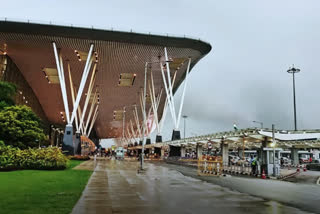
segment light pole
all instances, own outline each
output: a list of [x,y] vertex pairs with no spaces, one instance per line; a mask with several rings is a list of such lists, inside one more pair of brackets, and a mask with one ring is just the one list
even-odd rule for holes
[[144,146],[146,142],[145,131],[146,133],[146,91],[147,75],[148,65],[154,63],[158,63],[160,62],[160,58],[158,62],[146,62],[145,64],[144,81],[143,99],[143,131],[142,130],[143,136],[142,149],[140,163],[140,169],[143,170],[144,170]]
[[253,123],[257,123],[260,124],[262,130],[263,126],[263,122],[256,121],[252,121]]
[[124,106],[123,109],[123,123],[122,138],[122,147],[124,145],[125,133],[125,120],[126,106]]
[[148,62],[145,63],[144,81],[143,100],[143,106],[141,107],[145,108],[143,110],[143,129],[142,134],[143,136],[142,149],[140,161],[140,169],[143,170],[144,170],[144,147],[146,140],[145,136],[146,124],[145,125],[146,119],[145,109],[146,101],[146,86],[147,76]]
[[184,118],[184,138],[186,138],[186,120],[188,116],[186,115],[181,116]]
[[300,71],[300,69],[292,67],[293,68],[290,68],[286,71],[291,74],[292,74],[293,78],[293,97],[294,113],[294,125],[295,131],[297,131],[297,127],[296,112],[296,105],[295,90],[295,73],[299,73]]
[[275,178],[276,176],[276,168],[275,159],[276,161],[275,154],[275,145],[276,147],[275,143],[276,145],[275,140],[275,126],[276,125],[272,124],[272,138],[273,154],[273,174]]

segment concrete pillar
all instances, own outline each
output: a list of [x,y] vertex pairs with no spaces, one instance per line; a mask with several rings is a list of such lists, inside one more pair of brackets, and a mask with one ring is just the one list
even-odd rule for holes
[[229,145],[227,143],[223,142],[221,142],[221,151],[223,163],[223,166],[228,166],[229,164]]
[[181,150],[181,157],[185,157],[186,153],[186,148],[185,147],[181,145],[180,152]]
[[80,136],[81,138],[80,132],[76,132],[75,138],[75,142],[74,144],[75,148],[74,151],[75,149],[75,154],[80,155],[81,155],[81,140]]
[[267,163],[268,165],[267,160],[267,151],[262,150],[267,147],[268,141],[266,136],[262,141],[262,144],[259,150],[258,151],[258,174],[262,174],[263,171],[263,169],[266,174],[268,170]]
[[260,160],[261,165],[265,165],[268,164],[267,161],[267,154],[266,154],[267,152],[262,149],[265,148],[266,148],[268,143],[266,136],[265,138],[262,142],[262,145],[260,149],[260,153],[261,153],[259,157],[259,162]]
[[197,154],[197,158],[199,158],[197,159],[202,158],[202,154],[203,148],[202,144],[197,144],[197,149],[196,147]]
[[71,125],[66,125],[63,139],[62,150],[65,154],[70,155],[74,155],[74,151],[73,136],[73,126]]
[[51,130],[51,137],[50,142],[51,140],[51,146],[55,146],[56,136],[56,131],[53,127]]
[[62,145],[64,134],[62,132],[58,132],[58,134],[56,136],[56,143],[57,147],[60,147],[61,143]]
[[299,157],[298,153],[299,149],[295,148],[292,148],[291,150],[291,154],[292,164],[297,165],[299,164]]
[[165,150],[164,147],[161,147],[161,159],[164,159]]
[[146,140],[146,145],[152,144],[151,143],[151,139],[148,137]]
[[57,130],[55,135],[54,142],[54,146],[59,147],[60,136],[60,132]]
[[242,146],[238,148],[238,153],[241,160],[243,159],[243,152],[244,152],[242,148]]
[[162,136],[160,135],[156,135],[156,143],[161,142],[162,142]]
[[180,132],[179,130],[173,130],[172,137],[172,141],[176,140],[180,140],[181,139]]

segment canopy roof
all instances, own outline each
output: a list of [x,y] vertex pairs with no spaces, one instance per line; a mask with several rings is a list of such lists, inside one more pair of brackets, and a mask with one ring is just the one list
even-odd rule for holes
[[[229,144],[229,148],[240,148],[244,147],[247,149],[254,149],[261,148],[263,142],[266,142],[268,147],[272,141],[272,130],[268,129],[242,129],[240,130],[231,131],[225,132],[220,132],[212,134],[199,136],[178,140],[161,143],[163,145],[168,145],[177,146],[186,145],[207,144],[208,142],[212,143],[212,146],[218,148],[222,142]],[[287,148],[320,148],[320,130],[305,130],[293,131],[275,130],[275,135],[276,147]]]
[[[52,44],[53,40],[57,45],[63,58],[65,68],[70,63],[73,82],[76,89],[79,85],[86,60],[79,61],[79,57],[84,60],[89,50],[90,44],[94,43],[94,50],[98,55],[97,74],[94,89],[98,91],[100,100],[99,114],[94,128],[99,138],[109,138],[121,136],[122,130],[122,121],[114,117],[114,112],[121,111],[126,105],[126,120],[134,120],[132,110],[135,104],[139,106],[139,96],[144,79],[144,67],[146,62],[153,62],[164,59],[164,47],[167,47],[169,57],[173,60],[171,76],[177,69],[177,77],[174,92],[184,79],[187,66],[186,59],[192,57],[191,68],[204,56],[211,50],[210,44],[194,39],[163,36],[125,32],[121,32],[53,25],[0,21],[0,53],[8,55],[17,66],[31,87],[39,101],[50,123],[64,125],[65,123],[60,116],[64,109],[59,80],[54,70],[56,66]],[[159,64],[151,64],[156,94],[160,92],[163,85]],[[69,104],[69,109],[72,109],[70,86],[67,72],[65,72],[66,85]],[[164,106],[165,96],[161,97],[159,117],[160,117]],[[84,96],[82,96],[81,107],[84,103]],[[84,91],[87,92],[88,82]],[[130,75],[135,77],[133,82]],[[139,110],[141,120],[141,110]],[[121,77],[123,82],[120,82]]]

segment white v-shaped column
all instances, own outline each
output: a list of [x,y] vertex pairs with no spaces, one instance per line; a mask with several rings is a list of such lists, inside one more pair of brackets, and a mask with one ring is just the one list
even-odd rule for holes
[[188,81],[189,71],[190,73],[191,58],[189,58],[186,73],[186,78],[185,78],[183,91],[181,99],[179,111],[177,117],[176,116],[173,93],[173,85],[171,81],[170,68],[170,62],[168,57],[167,50],[168,49],[164,48],[165,55],[167,79],[165,77],[164,72],[164,68],[161,62],[160,61],[160,66],[162,75],[167,98],[171,113],[174,123],[175,130],[179,130],[180,119],[184,102],[185,92],[186,92],[186,88]]
[[[160,128],[160,134],[161,134],[165,120],[166,119],[167,111],[169,107],[169,103],[168,101],[169,97],[167,95],[166,100],[164,105],[164,109],[163,112],[159,126]],[[176,70],[173,77],[172,85],[174,88],[176,77],[177,72]]]
[[[94,45],[92,44],[91,43],[90,47],[84,70],[81,80],[77,95],[75,103],[71,117],[70,123],[71,125],[75,117],[77,109],[79,105],[81,98],[85,85],[88,75],[90,71],[91,65],[93,60],[92,55]],[[85,112],[82,113],[85,114]],[[80,126],[81,128],[81,125]]]
[[85,66],[82,76],[79,89],[77,95],[76,100],[74,104],[72,114],[70,119],[69,107],[66,90],[65,79],[64,75],[63,62],[61,54],[59,55],[58,56],[58,51],[55,42],[52,42],[54,51],[55,58],[60,84],[63,100],[67,121],[68,125],[72,125],[74,119],[76,115],[76,112],[78,108],[81,98],[83,91],[90,69],[92,62],[93,59],[91,58],[94,45],[92,44],[90,45],[90,49],[88,55]]
[[54,54],[57,68],[59,80],[60,81],[60,85],[63,101],[65,112],[68,125],[70,122],[70,118],[68,102],[66,90],[64,74],[63,65],[61,54],[58,54],[58,49],[57,51],[56,43],[55,42],[51,43],[53,44]]

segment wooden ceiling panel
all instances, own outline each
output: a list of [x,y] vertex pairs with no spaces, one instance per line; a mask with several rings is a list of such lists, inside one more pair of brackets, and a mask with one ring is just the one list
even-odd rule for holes
[[[73,82],[76,90],[78,90],[86,60],[85,59],[91,43],[94,43],[94,50],[98,56],[96,80],[94,84],[94,92],[96,88],[98,90],[100,103],[99,114],[94,127],[97,133],[100,138],[109,138],[121,133],[116,131],[119,125],[114,119],[114,111],[127,107],[126,116],[127,121],[134,120],[132,110],[134,105],[140,106],[139,98],[144,81],[144,68],[146,62],[157,61],[164,58],[164,46],[160,45],[147,45],[139,43],[99,40],[72,38],[60,36],[53,36],[34,34],[35,35],[28,34],[4,32],[0,31],[0,45],[7,44],[7,53],[18,67],[33,90],[50,122],[57,124],[64,124],[61,118],[60,112],[64,112],[61,91],[59,84],[49,84],[43,72],[43,68],[47,68],[46,74],[49,76],[52,83],[58,83],[55,60],[53,50],[52,41],[55,41],[63,59],[65,78],[69,103],[69,109],[72,109],[71,95],[67,65],[70,64]],[[168,45],[167,48],[169,57],[175,59],[172,65],[177,72],[175,91],[184,79],[187,66],[186,59],[191,58],[193,67],[204,55],[200,51],[190,48],[175,47]],[[155,86],[156,94],[163,88],[163,83],[159,63],[151,64]],[[132,79],[132,74],[135,74],[134,84],[129,87],[119,87],[119,80],[120,74],[129,73],[131,77],[125,84],[129,84]],[[163,90],[163,95],[161,99],[159,117],[162,113],[162,110],[164,106],[165,94]],[[80,104],[83,108],[84,102],[84,96],[83,95]],[[83,94],[87,93],[88,89],[88,81]],[[80,54],[81,61],[80,62],[75,50]],[[88,77],[89,80],[91,75],[93,64]],[[173,76],[175,70],[171,69],[171,76]],[[139,107],[139,117],[142,118],[141,111]],[[50,70],[48,68],[55,68]]]

